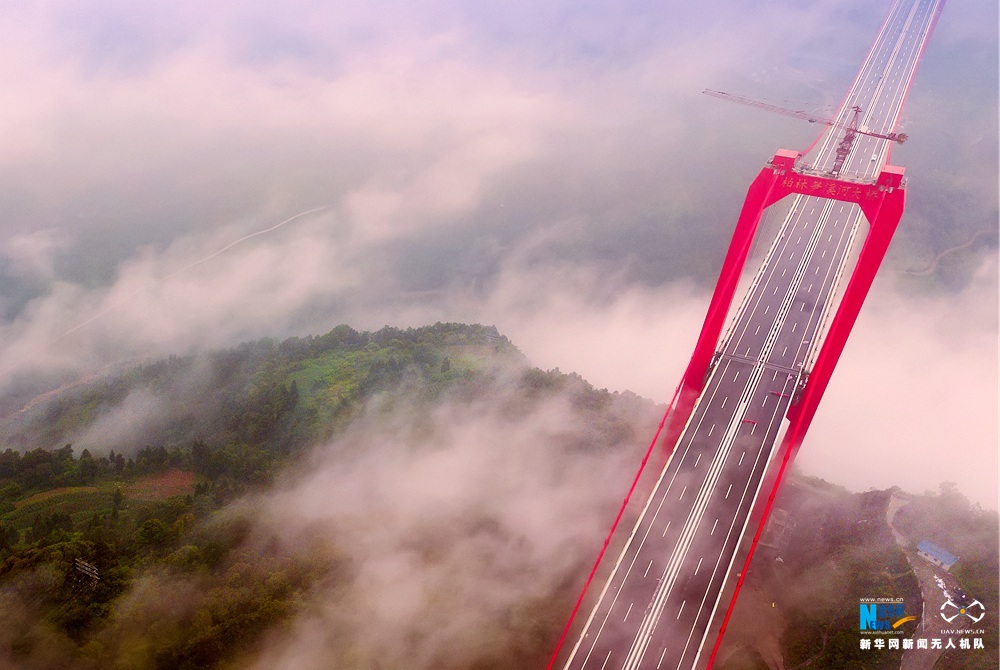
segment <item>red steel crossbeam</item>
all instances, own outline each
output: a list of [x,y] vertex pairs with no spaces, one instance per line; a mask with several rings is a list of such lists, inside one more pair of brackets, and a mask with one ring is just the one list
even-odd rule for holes
[[873,222],[878,218],[885,196],[896,190],[901,190],[903,169],[887,165],[874,184],[849,182],[820,176],[810,176],[793,171],[794,162],[801,154],[795,151],[779,150],[769,164],[762,169],[750,186],[701,331],[692,356],[683,376],[676,407],[667,430],[665,444],[667,449],[671,449],[688,421],[696,401],[705,387],[708,369],[719,343],[719,339],[764,210],[788,195],[795,193],[848,202],[857,203],[869,221]]
[[874,185],[857,185],[852,183],[791,173],[792,152],[778,152],[772,164],[787,168],[775,189],[780,195],[773,202],[793,192],[859,204],[870,225],[856,265],[800,398],[787,412],[790,423],[780,447],[781,462],[733,594],[708,661],[707,669],[712,667],[741,588],[748,572],[755,549],[762,534],[782,480],[788,466],[802,442],[878,270],[905,208],[904,168],[886,165]]

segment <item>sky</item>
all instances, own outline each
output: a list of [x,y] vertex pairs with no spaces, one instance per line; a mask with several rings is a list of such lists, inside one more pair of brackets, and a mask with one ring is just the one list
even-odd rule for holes
[[[258,2],[32,2],[4,8],[0,64],[2,154],[0,158],[0,394],[41,379],[53,384],[85,378],[121,364],[235,344],[248,339],[319,333],[345,322],[360,330],[458,320],[497,325],[537,366],[578,372],[596,385],[667,401],[687,360],[746,187],[775,149],[808,147],[816,130],[807,124],[702,96],[710,87],[822,113],[839,103],[890,4],[839,0],[695,3],[629,1],[471,3],[448,0],[329,3],[294,0],[279,4]],[[803,470],[859,490],[896,484],[918,493],[949,480],[982,505],[997,508],[997,6],[988,0],[947,5],[916,76],[899,128],[912,138],[891,156],[909,174],[909,209],[798,459]]]

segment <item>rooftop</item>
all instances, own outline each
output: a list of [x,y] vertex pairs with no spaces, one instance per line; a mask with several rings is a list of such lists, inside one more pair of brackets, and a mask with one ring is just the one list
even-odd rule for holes
[[918,550],[927,554],[935,558],[942,563],[948,565],[954,564],[959,558],[953,555],[945,550],[926,540],[922,540],[917,546]]

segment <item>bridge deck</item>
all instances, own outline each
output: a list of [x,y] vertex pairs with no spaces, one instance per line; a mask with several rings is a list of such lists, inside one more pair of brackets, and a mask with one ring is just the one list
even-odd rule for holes
[[[797,194],[724,342],[702,395],[582,627],[565,649],[565,670],[587,669],[692,668],[705,663],[703,651],[727,581],[733,576],[739,548],[775,453],[774,447],[789,407],[823,333],[841,276],[862,231],[863,217],[859,205]],[[901,0],[894,5],[836,118],[848,122],[855,104],[864,110],[860,124],[878,133],[895,131],[903,101],[942,0]],[[885,165],[890,147],[888,141],[859,134],[839,176],[862,181],[873,181]],[[829,172],[843,131],[832,127],[804,160],[811,160],[810,171]]]

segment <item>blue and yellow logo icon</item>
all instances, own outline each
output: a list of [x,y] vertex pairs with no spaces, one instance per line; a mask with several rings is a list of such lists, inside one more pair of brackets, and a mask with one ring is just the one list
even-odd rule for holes
[[860,630],[886,631],[899,628],[902,624],[916,619],[916,616],[904,616],[904,602],[897,603],[861,603],[859,607],[860,611]]

